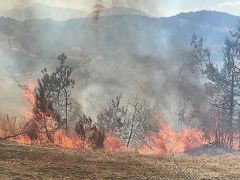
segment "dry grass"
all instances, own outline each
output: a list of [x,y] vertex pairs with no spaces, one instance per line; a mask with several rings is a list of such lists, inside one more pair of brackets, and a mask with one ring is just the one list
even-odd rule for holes
[[228,156],[222,156],[208,157],[206,156],[198,157],[165,155],[153,156],[146,156],[138,154],[121,154],[109,153],[101,151],[97,151],[91,152],[83,150],[74,150],[64,149],[57,147],[43,147],[20,145],[5,141],[0,141],[0,179],[240,179],[240,157]]

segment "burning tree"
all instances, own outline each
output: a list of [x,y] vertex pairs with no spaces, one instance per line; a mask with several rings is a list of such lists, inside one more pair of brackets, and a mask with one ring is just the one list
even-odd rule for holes
[[73,70],[73,68],[67,65],[66,66],[66,62],[67,56],[66,58],[65,54],[62,54],[58,56],[58,60],[60,61],[60,66],[56,68],[56,71],[51,75],[51,79],[52,85],[51,89],[53,93],[53,104],[55,109],[56,109],[60,116],[59,122],[60,126],[66,130],[68,133],[69,129],[69,125],[68,122],[70,118],[70,114],[72,110],[71,94],[71,90],[74,86],[74,81],[71,77]]
[[74,85],[74,80],[71,79],[71,76],[73,69],[65,64],[66,56],[63,54],[57,57],[60,62],[60,66],[56,68],[56,71],[52,73],[48,73],[46,67],[42,72],[42,78],[38,80],[38,84],[35,90],[34,94],[35,100],[33,110],[33,116],[32,120],[27,123],[27,130],[29,137],[41,138],[35,136],[44,135],[49,141],[53,142],[53,135],[56,131],[60,129],[64,129],[68,134],[68,123],[71,110],[71,102],[70,98],[71,94],[71,89]]
[[81,139],[85,141],[89,144],[90,144],[93,149],[102,148],[103,148],[104,144],[105,137],[105,133],[104,129],[94,124],[91,118],[92,117],[86,116],[84,113],[83,116],[81,116],[79,120],[76,124],[75,129],[76,133],[80,136]]
[[239,99],[240,75],[240,68],[239,64],[240,60],[240,25],[239,25],[236,32],[230,32],[230,37],[227,37],[225,41],[223,64],[223,67],[220,69],[212,62],[209,49],[203,46],[203,39],[198,39],[194,34],[191,45],[193,46],[194,50],[193,54],[196,61],[197,68],[209,81],[209,85],[211,86],[211,90],[209,94],[209,103],[211,110],[218,113],[217,120],[218,118],[218,123],[215,134],[216,134],[215,143],[219,146],[225,146],[231,149],[234,145],[234,133],[240,133],[236,131],[237,124],[239,124],[239,108],[240,104]]

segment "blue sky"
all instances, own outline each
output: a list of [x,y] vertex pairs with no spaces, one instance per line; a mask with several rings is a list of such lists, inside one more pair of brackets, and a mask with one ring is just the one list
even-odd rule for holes
[[63,7],[75,9],[79,9],[87,11],[91,11],[91,7],[92,7],[94,3],[99,2],[104,3],[105,7],[118,6],[123,6],[132,8],[139,9],[149,14],[156,16],[169,16],[177,14],[181,12],[185,12],[203,10],[215,10],[227,12],[236,15],[240,15],[240,0],[0,0],[0,10],[15,8],[13,7],[23,7],[35,2],[46,4],[53,6]]

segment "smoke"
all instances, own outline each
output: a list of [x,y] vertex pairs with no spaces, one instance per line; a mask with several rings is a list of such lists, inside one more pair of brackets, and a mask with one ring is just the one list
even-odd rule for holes
[[3,11],[15,8],[22,8],[27,6],[34,2],[36,0],[6,0],[8,1],[4,0],[0,0],[0,10]]
[[137,54],[133,55],[129,54],[123,58],[117,56],[113,58],[100,56],[89,58],[87,66],[81,66],[75,71],[79,72],[85,70],[83,74],[79,73],[74,77],[78,78],[87,74],[87,76],[78,82],[85,85],[76,89],[79,89],[74,94],[82,106],[84,112],[95,117],[97,112],[113,98],[123,92],[123,101],[126,105],[132,96],[137,95],[145,99],[156,109],[161,112],[164,119],[176,126],[178,111],[177,112],[178,103],[183,99],[190,98],[193,111],[195,111],[201,107],[205,102],[204,95],[204,89],[197,74],[192,74],[191,61],[191,53],[189,50],[176,47],[177,49],[182,51],[182,54],[176,54],[174,50],[169,57],[163,57],[159,54],[149,54],[145,55]]
[[144,12],[145,12],[150,15],[154,15],[158,14],[159,16],[164,14],[161,12],[159,12],[159,2],[155,0],[153,0],[147,4],[145,0],[137,0],[133,1],[125,0],[112,0],[112,7],[126,7],[128,8],[142,10]]
[[[174,39],[174,33],[163,29],[157,19],[134,17],[101,17],[98,23],[94,24],[90,18],[72,20],[64,22],[57,22],[49,20],[37,20],[22,22],[14,21],[9,23],[5,23],[11,20],[2,20],[0,25],[13,30],[2,38],[3,41],[1,45],[0,56],[2,82],[1,87],[1,111],[5,112],[16,113],[20,111],[25,102],[22,100],[21,89],[17,87],[17,83],[15,79],[30,74],[33,79],[37,79],[41,75],[40,71],[46,66],[52,72],[57,64],[56,56],[64,51],[68,57],[68,62],[74,69],[75,88],[73,91],[73,97],[81,106],[83,112],[94,118],[100,109],[116,96],[123,92],[123,103],[127,104],[129,99],[133,96],[137,95],[145,99],[156,109],[160,111],[164,119],[175,125],[177,120],[177,106],[180,99],[187,98],[192,98],[192,108],[197,109],[204,103],[204,92],[199,77],[191,72],[191,51],[184,43],[180,43]],[[126,1],[126,7],[134,7],[130,2]],[[118,6],[120,2],[116,1],[112,6]],[[9,48],[9,38],[13,39]],[[6,31],[0,27],[1,33]]]
[[20,114],[21,112],[21,108],[23,104],[24,100],[23,99],[22,94],[16,82],[13,78],[8,77],[4,76],[6,77],[0,77],[0,87],[1,91],[0,96],[0,105],[1,113],[8,113],[12,115]]

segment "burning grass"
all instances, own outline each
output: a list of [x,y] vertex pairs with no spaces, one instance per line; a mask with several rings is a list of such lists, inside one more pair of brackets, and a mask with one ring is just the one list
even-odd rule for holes
[[[137,152],[141,154],[150,155],[165,153],[181,153],[193,148],[197,148],[205,143],[201,138],[201,136],[197,130],[193,129],[186,129],[180,132],[173,131],[167,124],[161,123],[161,131],[158,133],[151,134],[146,141],[142,143],[140,147],[136,149],[129,147],[122,143],[122,141],[111,133],[106,133],[104,136],[103,149],[107,151],[114,152]],[[21,144],[32,145],[32,144],[39,145],[57,146],[70,149],[81,149],[90,150],[95,149],[92,143],[92,141],[82,140],[78,135],[74,134],[68,134],[63,130],[57,130],[53,135],[53,141],[48,141],[46,138],[42,140],[40,139],[32,140],[27,133],[18,135],[18,133],[16,137],[7,138],[13,141],[17,142]]]
[[[3,117],[2,120],[3,126],[1,126],[0,137],[8,137],[7,139],[23,144],[27,144],[60,146],[65,148],[80,149],[85,149],[89,150],[97,148],[103,148],[108,151],[115,152],[131,152],[136,151],[142,154],[178,153],[183,152],[191,148],[195,148],[204,144],[204,142],[201,138],[201,132],[195,129],[184,129],[184,131],[178,132],[173,130],[165,123],[161,119],[158,114],[154,117],[160,130],[161,131],[150,134],[146,138],[138,148],[128,147],[120,140],[120,138],[111,133],[107,132],[91,124],[92,120],[87,117],[82,121],[79,121],[76,125],[75,132],[67,133],[64,129],[58,128],[53,128],[56,124],[56,119],[52,116],[48,114],[48,111],[40,112],[36,111],[36,97],[34,89],[36,83],[30,79],[27,79],[26,84],[22,86],[25,98],[28,103],[29,107],[28,106],[23,109],[23,116],[26,122],[18,122],[12,120],[12,123],[8,116],[6,121]],[[25,126],[20,128],[21,124]],[[100,143],[100,145],[96,145]]]
[[240,156],[224,155],[226,156],[202,156],[194,157],[183,155],[174,156],[170,154],[166,154],[151,156],[142,155],[137,153],[111,153],[100,150],[94,151],[89,151],[82,149],[67,149],[58,147],[36,146],[22,145],[7,141],[0,141],[0,179],[83,179],[205,179],[239,179],[240,175]]
[[102,148],[105,150],[116,152],[129,152],[136,151],[142,154],[177,153],[186,151],[188,149],[200,146],[204,144],[201,132],[197,129],[186,128],[182,131],[175,132],[167,123],[162,120],[157,112],[155,112],[147,102],[137,96],[126,105],[121,104],[120,100],[122,95],[118,96],[101,112],[95,118],[95,123],[91,117],[85,115],[77,109],[77,105],[73,105],[71,98],[71,90],[74,86],[74,80],[70,78],[73,68],[65,64],[66,57],[64,53],[57,57],[60,63],[55,72],[49,73],[45,67],[42,71],[42,77],[36,81],[28,77],[23,85],[18,84],[23,90],[23,95],[26,101],[26,105],[22,110],[22,115],[23,123],[16,120],[10,120],[7,116],[7,123],[3,120],[0,126],[0,139],[9,139],[24,144],[46,145],[59,146],[66,148],[89,149],[95,149]]

